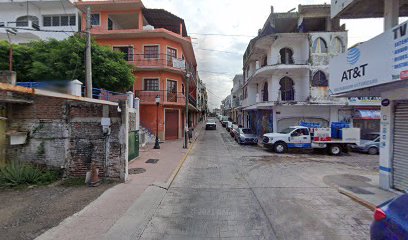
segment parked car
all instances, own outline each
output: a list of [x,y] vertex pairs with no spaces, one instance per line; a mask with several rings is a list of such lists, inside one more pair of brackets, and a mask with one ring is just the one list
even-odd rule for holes
[[370,154],[371,155],[375,155],[379,153],[380,139],[380,133],[376,132],[372,132],[374,133],[371,133],[364,135],[360,141],[360,144],[354,145],[351,146],[352,150],[353,150]]
[[206,125],[205,129],[208,130],[216,130],[216,123],[214,119],[208,119],[206,123]]
[[229,133],[231,129],[233,124],[231,121],[227,121],[226,128],[226,129]]
[[240,144],[256,144],[258,143],[258,139],[256,134],[250,129],[246,128],[239,128],[239,132],[236,136],[236,141]]
[[231,138],[232,136],[235,140],[235,136],[238,132],[239,126],[237,124],[233,124],[231,129],[230,132]]
[[395,239],[408,239],[408,194],[405,194],[390,200],[384,203],[377,207],[374,214],[374,220],[371,225],[370,234],[372,240]]
[[220,121],[221,121],[222,126],[225,127],[227,126],[227,122],[229,121],[227,116],[222,116]]

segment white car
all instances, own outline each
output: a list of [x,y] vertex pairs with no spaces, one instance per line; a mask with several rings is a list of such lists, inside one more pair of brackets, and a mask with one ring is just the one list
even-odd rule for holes
[[216,130],[216,123],[214,119],[208,119],[206,123],[206,125],[205,129],[208,130]]

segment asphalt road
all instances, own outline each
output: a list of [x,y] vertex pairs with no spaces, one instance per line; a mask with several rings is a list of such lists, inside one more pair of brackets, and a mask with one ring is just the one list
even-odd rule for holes
[[141,239],[332,239],[368,239],[369,225],[373,216],[370,211],[337,192],[334,186],[348,177],[352,179],[370,170],[350,164],[338,157],[297,153],[293,154],[277,155],[255,146],[239,146],[219,124],[217,131],[203,131],[184,165],[141,235]]

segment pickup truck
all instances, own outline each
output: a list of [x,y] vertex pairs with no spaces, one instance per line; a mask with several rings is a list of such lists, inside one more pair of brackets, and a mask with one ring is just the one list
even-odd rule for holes
[[339,155],[343,152],[347,152],[349,145],[359,144],[360,140],[360,128],[342,128],[342,139],[335,139],[330,136],[331,128],[310,128],[302,126],[294,126],[283,130],[278,133],[270,133],[264,134],[262,140],[264,147],[273,149],[277,153],[286,153],[290,149],[296,148],[301,149],[326,149],[330,155]]

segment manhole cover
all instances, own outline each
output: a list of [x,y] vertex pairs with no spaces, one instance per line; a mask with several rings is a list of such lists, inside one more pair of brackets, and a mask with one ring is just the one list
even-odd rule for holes
[[131,168],[133,169],[129,169],[128,172],[130,174],[140,174],[146,172],[146,169],[142,168]]
[[155,164],[160,160],[158,159],[149,159],[144,163],[148,163]]

